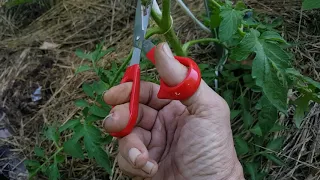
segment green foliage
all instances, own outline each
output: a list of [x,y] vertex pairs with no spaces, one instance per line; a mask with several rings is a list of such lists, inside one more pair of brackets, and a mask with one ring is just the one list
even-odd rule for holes
[[[97,66],[97,62],[105,55],[114,50],[112,49],[103,50],[103,44],[99,43],[93,52],[85,53],[80,50],[76,50],[76,54],[79,58],[91,61],[91,66],[88,64],[80,66],[76,71],[76,75],[82,72],[89,71],[95,71],[100,80],[89,83],[83,83],[81,88],[87,96],[87,99],[77,99],[74,105],[82,109],[82,115],[77,114],[74,119],[69,120],[58,128],[54,126],[48,126],[44,133],[46,139],[54,143],[56,150],[53,154],[46,154],[42,148],[36,147],[34,151],[37,157],[41,158],[41,161],[31,160],[27,160],[25,163],[30,173],[30,179],[40,173],[44,174],[51,180],[57,180],[61,178],[58,165],[66,160],[66,156],[79,159],[94,159],[98,165],[105,169],[107,173],[111,174],[111,162],[108,153],[103,149],[103,145],[107,142],[110,143],[110,137],[103,135],[103,132],[96,126],[95,122],[102,120],[108,115],[111,108],[102,100],[103,92],[109,89],[111,81],[117,82],[115,75],[117,71],[123,71],[123,69],[118,70],[118,66],[113,64],[110,71],[107,71]],[[69,139],[60,138],[61,135],[68,135]]]
[[222,19],[222,20],[219,26],[219,37],[221,41],[227,41],[231,39],[231,38],[237,31],[240,26],[242,18],[242,16],[245,14],[242,12],[232,8],[231,6],[226,4],[226,5],[221,7],[220,10],[220,16]]
[[[226,50],[229,61],[224,65],[224,69],[219,71],[220,77],[216,76],[215,68],[208,69],[209,65],[201,65],[200,69],[205,73],[205,77],[211,74],[208,84],[212,86],[212,82],[218,78],[220,86],[218,91],[224,98],[227,102],[231,110],[231,121],[237,122],[241,122],[240,132],[236,132],[234,139],[236,150],[241,162],[245,166],[246,177],[253,179],[264,179],[268,173],[268,169],[262,170],[264,163],[269,160],[273,162],[277,165],[284,165],[284,162],[276,155],[282,148],[285,139],[282,137],[273,139],[274,132],[286,130],[286,128],[278,124],[279,113],[286,116],[289,104],[297,107],[293,118],[297,127],[300,127],[305,115],[309,110],[309,104],[313,102],[319,102],[320,83],[302,75],[292,67],[292,57],[286,48],[290,45],[279,33],[277,29],[281,24],[283,20],[279,18],[272,19],[267,16],[255,13],[246,7],[242,0],[233,5],[229,0],[224,2],[220,1],[211,0],[209,6],[212,13],[207,25],[211,27],[214,35],[219,28],[218,39]],[[298,91],[298,98],[293,101],[288,99],[288,89],[294,89]],[[303,4],[311,3],[306,0]]]
[[304,0],[302,6],[304,10],[310,10],[320,8],[320,5],[319,0]]

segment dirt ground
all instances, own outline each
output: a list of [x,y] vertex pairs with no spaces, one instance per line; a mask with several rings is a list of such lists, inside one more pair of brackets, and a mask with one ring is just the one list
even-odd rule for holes
[[[7,138],[0,138],[0,167],[3,166],[2,171],[9,174],[6,169],[12,169],[11,175],[14,179],[25,178],[23,167],[18,171],[23,160],[32,156],[34,146],[42,143],[42,133],[45,125],[55,123],[61,124],[65,122],[77,113],[79,109],[74,106],[73,101],[84,96],[80,88],[83,82],[97,79],[93,73],[85,73],[81,75],[74,75],[75,69],[83,62],[74,55],[74,51],[78,48],[92,50],[97,42],[105,40],[105,48],[115,47],[115,51],[102,59],[101,65],[108,69],[112,61],[119,61],[126,57],[131,47],[132,32],[135,3],[129,0],[114,0],[110,1],[98,0],[94,1],[78,0],[68,0],[60,3],[44,13],[39,12],[32,22],[21,24],[17,22],[21,15],[0,11],[3,20],[0,20],[0,130],[7,129],[11,136]],[[271,15],[283,17],[284,23],[282,28],[284,37],[290,42],[299,44],[291,49],[295,56],[295,65],[303,73],[320,82],[320,11],[301,12],[301,1],[285,0],[261,1],[247,0],[246,4],[253,8]],[[302,129],[296,129],[292,120],[293,108],[289,110],[290,117],[281,121],[291,130],[279,133],[287,137],[285,146],[280,154],[285,160],[287,167],[268,167],[273,169],[272,179],[306,179],[311,180],[320,178],[320,105],[315,105],[306,117]],[[199,37],[211,36],[201,30],[174,4],[173,16],[175,24],[174,28],[183,42]],[[105,178],[93,162],[81,162],[73,161],[63,165],[62,172],[70,179],[100,179]],[[205,48],[198,46],[193,46],[191,56],[200,61],[207,61],[208,54],[214,50],[212,45]],[[185,2],[195,14],[199,17],[204,13],[204,8],[201,0],[186,0]],[[41,86],[41,99],[37,101],[32,100],[31,95]],[[115,165],[115,174],[109,179],[126,179]],[[112,156],[116,155],[113,144],[107,147]],[[10,160],[3,155],[10,149]]]

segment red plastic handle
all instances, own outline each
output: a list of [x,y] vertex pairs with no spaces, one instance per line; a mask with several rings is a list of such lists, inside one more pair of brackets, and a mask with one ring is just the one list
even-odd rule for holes
[[139,105],[140,83],[140,69],[139,64],[138,64],[128,67],[127,69],[122,80],[121,79],[121,83],[130,82],[132,82],[132,89],[131,93],[129,109],[130,113],[130,118],[127,125],[122,131],[114,133],[110,133],[111,136],[116,137],[123,137],[131,133],[132,130],[136,124],[137,119],[138,115]]
[[[192,59],[184,57],[175,56],[175,59],[185,66],[188,67],[188,72],[186,77],[181,83],[176,86],[172,87],[168,86],[161,78],[160,83],[160,89],[158,93],[158,98],[161,99],[182,100],[184,100],[192,96],[197,90],[198,89],[201,82],[201,72],[198,66]],[[146,55],[149,60],[154,64],[155,64],[155,56],[154,58],[155,51],[155,47],[153,47]]]

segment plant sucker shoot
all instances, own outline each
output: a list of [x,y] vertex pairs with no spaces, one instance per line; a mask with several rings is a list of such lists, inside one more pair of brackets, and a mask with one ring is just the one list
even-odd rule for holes
[[[223,1],[209,0],[209,6],[211,13],[209,18],[205,18],[204,24],[211,29],[216,38],[195,39],[182,45],[174,30],[174,25],[170,13],[171,9],[170,0],[162,0],[162,13],[153,8],[152,17],[158,26],[150,28],[146,36],[152,39],[155,34],[163,35],[176,54],[180,56],[187,56],[190,47],[196,44],[202,44],[215,43],[221,45],[228,53],[223,57],[226,62],[224,68],[220,72],[221,76],[216,77],[215,68],[208,64],[199,64],[204,79],[212,88],[214,79],[218,78],[221,85],[217,91],[224,97],[230,106],[232,122],[241,122],[241,130],[234,132],[234,137],[237,153],[248,177],[252,179],[262,179],[268,175],[268,168],[263,168],[267,161],[271,161],[279,166],[285,164],[276,154],[282,147],[285,137],[272,138],[275,132],[287,129],[278,123],[279,115],[283,116],[287,114],[288,105],[294,105],[296,109],[294,119],[296,126],[300,127],[305,114],[308,110],[309,103],[316,102],[320,103],[320,83],[302,75],[292,67],[292,56],[286,48],[289,44],[278,32],[278,23],[267,23],[259,21],[259,17],[241,1],[233,5],[230,1]],[[117,64],[113,63],[110,70],[98,66],[98,61],[104,56],[114,50],[112,49],[103,50],[103,43],[97,45],[93,52],[87,53],[77,49],[76,56],[89,62],[77,69],[76,74],[82,73],[86,71],[94,71],[100,79],[91,83],[84,83],[81,88],[88,98],[76,100],[74,104],[82,110],[61,126],[49,126],[45,132],[46,142],[52,144],[50,147],[56,150],[52,153],[40,147],[35,148],[35,158],[25,162],[29,170],[31,178],[39,174],[45,175],[54,180],[62,178],[59,169],[63,162],[70,161],[70,157],[77,159],[92,159],[109,174],[112,174],[111,159],[103,146],[111,143],[112,137],[102,132],[99,127],[99,122],[107,116],[111,108],[102,101],[103,92],[115,85],[127,66],[131,56],[131,52],[119,68]],[[288,99],[288,89],[294,89],[298,91],[298,98],[294,101]],[[149,81],[158,82],[150,76],[144,76]],[[145,0],[144,3],[150,3],[150,0]],[[141,63],[149,63],[144,59]],[[64,135],[69,138],[60,138]]]

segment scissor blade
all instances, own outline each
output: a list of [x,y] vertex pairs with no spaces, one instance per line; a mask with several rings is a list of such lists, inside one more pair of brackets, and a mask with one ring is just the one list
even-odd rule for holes
[[141,63],[140,62],[141,53],[141,49],[135,47],[133,50],[132,58],[131,58],[130,62],[130,66],[137,64]]
[[134,33],[134,47],[140,48],[141,50],[142,44],[142,43],[145,39],[145,35],[148,27],[150,14],[151,12],[153,0],[151,0],[149,4],[145,6],[141,4],[141,0],[138,0],[137,5],[135,18]]

